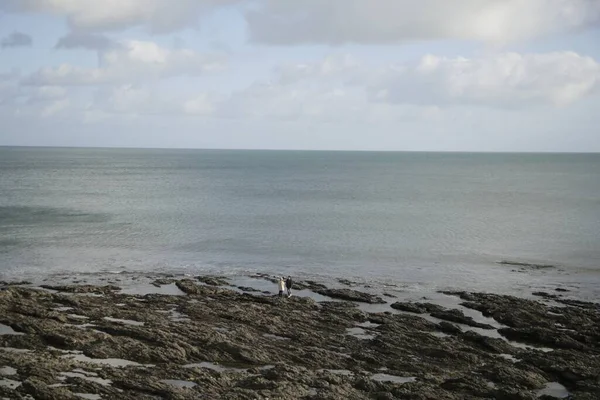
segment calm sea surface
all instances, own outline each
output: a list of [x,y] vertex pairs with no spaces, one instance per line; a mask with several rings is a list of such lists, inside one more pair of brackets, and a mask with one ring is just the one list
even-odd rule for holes
[[[598,296],[600,283],[600,155],[319,152],[0,148],[0,279],[117,271],[236,274],[255,271],[327,278],[347,277],[375,284],[393,283],[411,290],[447,288],[516,291],[561,284],[589,297]],[[501,260],[553,264],[559,268],[527,272],[513,272],[513,268],[497,264]]]

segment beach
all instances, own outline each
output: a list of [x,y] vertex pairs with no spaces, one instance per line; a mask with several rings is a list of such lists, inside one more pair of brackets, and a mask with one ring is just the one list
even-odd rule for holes
[[0,398],[19,399],[297,399],[512,399],[558,398],[597,399],[600,395],[600,305],[575,299],[577,295],[559,286],[550,292],[535,292],[526,298],[486,293],[452,292],[434,293],[409,300],[391,287],[379,293],[364,285],[341,278],[332,288],[315,281],[297,281],[291,298],[276,297],[276,277],[260,274],[235,277],[205,276],[132,275],[124,273],[101,277],[99,282],[48,281],[40,285],[23,282],[4,282],[0,294]]

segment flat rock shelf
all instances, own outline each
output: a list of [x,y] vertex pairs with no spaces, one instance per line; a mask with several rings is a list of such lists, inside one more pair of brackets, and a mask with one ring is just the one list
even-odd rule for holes
[[394,303],[386,303],[384,294],[328,287],[314,281],[300,282],[292,298],[280,298],[269,291],[270,277],[246,279],[243,286],[225,277],[204,277],[161,279],[141,290],[124,290],[120,286],[68,285],[37,287],[30,284],[5,284],[0,289],[0,399],[197,399],[544,399],[560,398],[600,400],[600,305],[558,295],[534,300],[487,293],[451,292],[440,293],[437,300],[415,302],[394,299]]

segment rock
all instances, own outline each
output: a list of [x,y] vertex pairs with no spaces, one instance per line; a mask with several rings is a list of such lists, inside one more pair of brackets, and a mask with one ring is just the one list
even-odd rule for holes
[[373,304],[385,304],[386,302],[380,297],[363,292],[358,291],[344,288],[345,289],[318,289],[314,291],[317,293],[326,296],[350,301],[363,302]]
[[560,298],[560,296],[541,291],[536,291],[538,292],[533,292],[532,295],[549,299],[556,299]]
[[554,291],[563,292],[569,292],[569,290],[564,288],[559,287],[554,289],[556,290]]
[[401,302],[398,302],[391,304],[391,307],[398,310],[420,314],[434,312],[439,311],[443,311],[444,309],[443,307],[435,304],[429,303],[425,303]]
[[78,293],[82,294],[85,293],[102,294],[106,294],[112,292],[120,291],[122,289],[120,287],[113,285],[98,286],[90,285],[40,285],[41,289],[42,288],[59,291],[59,292]]
[[229,283],[226,278],[222,277],[204,276],[197,276],[196,279],[201,282],[211,286],[225,286],[229,285]]
[[[509,342],[462,329],[450,322],[433,323],[420,315],[437,312],[464,321],[465,315],[432,303],[394,303],[397,309],[415,310],[410,313],[366,312],[354,302],[357,297],[369,301],[378,296],[349,290],[340,294],[352,300],[316,302],[299,294],[288,299],[234,291],[222,286],[203,285],[193,278],[174,281],[188,296],[150,294],[143,296],[129,295],[100,287],[83,289],[104,296],[74,296],[16,286],[0,291],[0,323],[21,334],[0,334],[0,368],[5,365],[18,371],[9,377],[22,384],[16,389],[0,386],[0,398],[77,399],[75,393],[95,394],[107,399],[247,399],[270,398],[369,399],[378,398],[439,399],[535,399],[535,393],[547,382],[562,382],[575,398],[598,398],[600,361],[600,309],[596,304],[577,301],[559,308],[516,297],[477,293],[456,292],[468,306],[507,324],[503,334],[533,344],[551,346],[556,350],[549,352],[513,347]],[[393,382],[393,376],[417,378],[411,382]],[[330,290],[315,282],[309,284],[318,291]],[[133,364],[121,367],[110,366],[107,362]],[[505,354],[517,356],[518,362],[500,356]],[[437,337],[435,331],[450,333],[449,337]],[[385,374],[381,381],[374,378],[379,374]],[[70,313],[88,318],[68,317]],[[58,311],[63,305],[72,309]],[[69,289],[73,294],[82,289]]]
[[486,329],[494,329],[494,327],[488,324],[479,323],[475,321],[471,317],[465,316],[463,312],[457,309],[449,309],[445,310],[435,311],[431,312],[431,316],[440,319],[479,328]]
[[555,266],[547,264],[540,264],[528,263],[504,260],[497,263],[501,265],[517,266],[522,268],[533,269],[540,269],[555,268]]

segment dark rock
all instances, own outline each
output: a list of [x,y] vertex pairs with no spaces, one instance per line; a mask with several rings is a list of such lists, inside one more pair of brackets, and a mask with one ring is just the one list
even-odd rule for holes
[[463,312],[457,309],[449,309],[445,310],[431,312],[431,316],[444,320],[484,329],[494,329],[494,327],[488,324],[479,323],[475,321],[470,316],[465,316]]
[[222,277],[206,276],[197,276],[196,279],[201,282],[211,286],[225,286],[229,285],[229,283],[226,278]]
[[[30,352],[0,351],[0,365],[15,368],[18,374],[8,377],[22,383],[17,389],[0,386],[0,398],[76,399],[75,393],[97,394],[106,399],[240,399],[277,398],[354,399],[395,398],[418,399],[535,399],[535,393],[547,382],[560,382],[568,388],[574,398],[597,399],[600,392],[598,373],[600,369],[600,309],[592,303],[576,302],[558,307],[516,297],[477,293],[457,292],[467,306],[510,326],[500,331],[509,337],[532,344],[550,346],[557,350],[548,353],[513,347],[509,342],[462,330],[451,322],[432,323],[420,315],[427,313],[439,313],[463,320],[464,315],[431,303],[395,303],[399,307],[419,311],[414,313],[366,312],[354,302],[357,295],[351,290],[352,302],[318,302],[298,294],[288,299],[238,292],[222,286],[202,285],[197,280],[183,279],[174,283],[189,296],[154,295],[136,296],[99,288],[87,290],[104,296],[75,296],[16,286],[0,291],[0,323],[22,334],[0,335],[0,347],[26,349]],[[141,365],[118,368],[103,364],[95,365],[80,361],[67,352],[79,352],[78,357],[127,360]],[[381,373],[399,377],[417,377],[415,382],[377,381],[372,376]],[[87,376],[108,380],[109,385],[83,379]],[[192,387],[180,388],[164,380],[181,381]],[[453,334],[443,338],[431,334],[437,331]],[[173,311],[185,316],[185,321],[175,320]],[[517,362],[503,358],[504,353],[518,357]],[[73,307],[67,311],[56,311],[57,306]],[[78,369],[80,376],[64,376]],[[187,368],[183,365],[214,362]],[[370,339],[353,336],[362,334],[372,335]],[[326,290],[315,283],[310,285],[318,290]],[[67,317],[70,313],[88,318]]]
[[373,304],[385,304],[386,302],[380,297],[371,294],[350,289],[316,289],[315,292],[325,296],[351,301],[361,302]]
[[540,264],[528,263],[504,260],[497,263],[501,265],[517,266],[522,268],[533,269],[540,269],[555,268],[555,266],[547,264]]
[[558,295],[550,294],[546,292],[540,291],[536,291],[538,292],[533,292],[532,295],[549,299],[556,299],[560,298]]

